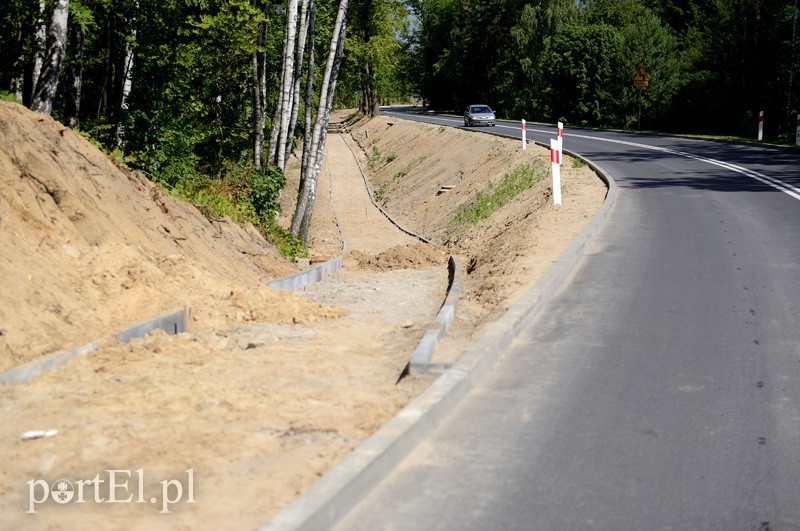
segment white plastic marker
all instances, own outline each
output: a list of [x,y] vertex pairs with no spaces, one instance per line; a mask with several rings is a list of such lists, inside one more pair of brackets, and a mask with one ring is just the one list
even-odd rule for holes
[[758,141],[762,141],[763,139],[764,117],[764,111],[760,111],[759,116],[758,137]]
[[53,437],[53,436],[57,435],[58,431],[57,429],[46,430],[48,431],[41,430],[27,431],[23,433],[19,438],[24,441],[29,440],[33,440],[41,438]]
[[526,120],[522,118],[521,123],[521,127],[522,149],[526,150],[527,143],[526,134]]
[[563,127],[564,127],[563,123],[559,121],[557,124],[558,130],[559,154],[560,153],[563,158]]
[[559,150],[559,141],[551,138],[551,163],[553,183],[553,191],[554,205],[562,205],[561,192],[560,166],[561,160],[561,154]]

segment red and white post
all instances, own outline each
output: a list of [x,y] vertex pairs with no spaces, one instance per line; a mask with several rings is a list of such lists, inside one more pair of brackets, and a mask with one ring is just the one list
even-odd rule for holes
[[798,114],[796,120],[796,145],[800,146],[800,114]]
[[764,117],[764,111],[760,111],[759,116],[758,137],[758,141],[762,141],[763,139]]
[[563,127],[564,127],[563,123],[559,121],[557,124],[558,132],[558,137],[559,146],[560,158],[563,158]]
[[526,150],[527,146],[526,129],[526,120],[522,118],[521,123],[521,127],[522,149]]
[[553,195],[554,205],[562,205],[561,188],[560,168],[561,160],[561,153],[559,149],[559,141],[551,138],[551,164],[553,183]]

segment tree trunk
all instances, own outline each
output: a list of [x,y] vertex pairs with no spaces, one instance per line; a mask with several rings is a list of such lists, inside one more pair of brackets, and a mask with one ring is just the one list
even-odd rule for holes
[[[312,135],[313,85],[315,70],[315,30],[316,8],[314,0],[312,0],[310,7],[309,38],[308,65],[306,83],[305,106],[304,145],[310,143]],[[307,167],[309,150],[304,147],[302,155],[301,166],[301,177],[299,187],[300,191],[303,186],[303,178],[306,173],[305,167]]]
[[309,0],[302,0],[302,5],[300,15],[300,28],[298,33],[295,60],[295,66],[291,101],[292,102],[285,145],[284,161],[288,159],[291,153],[292,142],[291,141],[295,134],[296,125],[299,111],[300,93],[300,86],[302,78],[302,68],[304,52],[307,40],[310,19],[309,12]]
[[39,0],[39,12],[37,17],[36,30],[33,43],[33,62],[31,78],[31,85],[29,94],[31,98],[36,91],[36,87],[40,77],[46,49],[47,27],[47,17],[45,0]]
[[110,17],[105,23],[104,29],[106,37],[106,47],[104,51],[105,61],[105,66],[103,80],[100,86],[100,93],[97,106],[96,117],[98,119],[109,114],[109,94],[113,93],[113,89],[115,76],[115,68],[113,60],[112,47],[112,39],[113,31]]
[[[279,91],[277,104],[271,125],[270,138],[268,153],[268,162],[272,164],[276,163],[276,157],[280,126],[280,119],[283,102],[283,92]],[[284,77],[284,73],[282,68],[279,86],[283,87]]]
[[46,52],[41,71],[32,100],[31,110],[45,114],[51,114],[63,62],[66,44],[69,0],[55,0],[52,7],[48,29]]
[[369,110],[368,112],[369,116],[377,116],[379,113],[379,109],[380,103],[378,97],[376,70],[375,65],[370,61],[368,64],[368,82],[370,86],[370,91]]
[[341,28],[341,33],[334,61],[328,93],[327,104],[325,108],[322,124],[321,135],[321,139],[312,172],[311,178],[314,183],[313,191],[306,207],[300,229],[300,236],[304,241],[308,241],[309,230],[316,198],[316,185],[318,181],[321,169],[327,137],[330,114],[334,97],[336,84],[341,66],[345,41],[346,25],[346,17]]
[[369,60],[364,67],[364,77],[361,114],[369,116],[375,116],[378,112],[378,105],[375,87],[375,71],[374,66]]
[[24,34],[21,21],[18,25],[16,43],[17,47],[20,51],[13,65],[13,70],[10,82],[10,92],[14,95],[16,100],[20,102],[23,100],[24,79],[25,65],[25,55],[23,47]]
[[259,172],[263,171],[263,151],[264,129],[265,125],[263,103],[261,98],[260,73],[260,67],[258,57],[259,51],[257,50],[252,53],[253,85],[253,106],[254,110],[253,117],[253,161],[255,169]]
[[[256,38],[257,47],[252,56],[253,68],[254,132],[253,137],[254,164],[257,171],[263,171],[263,151],[265,120],[266,80],[266,39],[268,27],[268,21],[263,21],[259,26]],[[262,7],[264,16],[268,16],[270,2],[265,2]]]
[[73,61],[69,69],[68,75],[70,92],[67,104],[66,123],[69,128],[78,128],[80,121],[80,109],[82,93],[82,75],[83,71],[82,66],[84,50],[85,36],[86,32],[84,27],[79,24],[74,24],[72,34],[71,45],[74,51],[73,56]]
[[332,105],[332,101],[342,57],[346,25],[346,17],[348,0],[340,0],[337,16],[332,35],[331,43],[320,93],[320,103],[311,140],[304,145],[304,150],[309,149],[308,159],[303,178],[303,184],[292,221],[290,231],[292,236],[300,236],[304,241],[308,241],[308,230],[313,212],[317,181],[324,152],[328,124]]
[[291,109],[291,89],[293,84],[294,56],[297,27],[298,0],[288,0],[286,27],[284,35],[283,63],[281,78],[281,87],[278,105],[276,110],[271,137],[269,156],[270,161],[274,163],[283,171],[285,164],[285,152],[284,148]]
[[287,23],[287,33],[286,42],[287,48],[285,51],[286,60],[284,66],[286,74],[283,80],[284,83],[282,88],[283,96],[283,105],[281,111],[280,127],[277,145],[276,160],[277,166],[283,171],[285,167],[285,146],[288,142],[288,132],[294,95],[292,90],[294,85],[295,55],[297,32],[298,0],[289,0],[289,14],[291,19],[291,23]]
[[134,49],[137,37],[136,20],[136,14],[139,9],[139,5],[138,0],[133,0],[132,7],[133,15],[129,21],[131,28],[130,38],[126,39],[125,48],[123,78],[123,85],[120,103],[120,112],[118,117],[117,126],[116,142],[118,147],[122,148],[125,138],[125,121],[127,117],[127,111],[129,107],[128,99],[132,90],[133,70],[134,59],[135,53]]

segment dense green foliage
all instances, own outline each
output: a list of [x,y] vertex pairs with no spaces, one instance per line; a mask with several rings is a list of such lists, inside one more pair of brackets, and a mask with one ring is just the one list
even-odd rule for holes
[[[432,108],[460,112],[468,103],[487,102],[505,117],[580,125],[637,128],[640,122],[645,129],[755,136],[758,112],[766,111],[766,139],[792,139],[800,94],[797,0],[350,0],[344,59],[335,97],[338,106],[357,107],[370,115],[378,105],[409,100],[416,93]],[[287,0],[70,0],[68,43],[53,117],[74,125],[118,159],[188,197],[218,205],[220,211],[239,213],[272,231],[277,195],[285,181],[279,170],[265,164],[254,170],[254,53],[266,53],[266,130],[270,131],[278,100]],[[30,103],[37,52],[36,30],[47,20],[36,0],[5,0],[0,5],[0,98]],[[315,64],[325,63],[338,1],[316,0]],[[134,52],[130,94],[125,93],[125,52]],[[651,82],[645,90],[633,86],[632,76],[644,66]],[[80,100],[73,97],[75,73],[81,73]],[[313,77],[318,88],[324,71],[318,66]],[[296,132],[304,134],[304,108]],[[266,39],[256,38],[265,23]]]
[[402,44],[409,41],[400,37],[408,34],[409,28],[408,10],[401,0],[350,0],[350,11],[348,35],[345,52],[341,93],[349,107],[358,107],[363,114],[375,114],[378,106],[396,101],[407,100],[411,90],[411,85],[401,65],[403,53]]
[[[279,93],[287,2],[281,0],[71,0],[67,49],[53,112],[54,118],[69,123],[75,100],[70,89],[74,71],[81,72],[80,105],[74,124],[83,134],[133,168],[140,169],[173,192],[211,209],[214,213],[255,222],[273,237],[281,231],[273,222],[278,208],[277,198],[286,180],[278,169],[264,164],[264,171],[254,170],[254,53],[266,52],[266,130],[270,131]],[[349,18],[358,22],[346,46],[352,52],[342,73],[338,100],[356,107],[363,96],[365,64],[373,65],[375,71],[370,77],[375,97],[385,101],[381,94],[397,92],[392,69],[401,51],[395,31],[400,31],[407,20],[407,12],[401,0],[353,0]],[[3,98],[30,105],[37,47],[36,29],[48,21],[37,0],[6,0],[0,4],[0,89]],[[338,0],[315,0],[315,63],[323,66],[331,38]],[[133,51],[130,91],[125,99],[126,51]],[[267,23],[266,39],[258,45],[259,24]],[[302,109],[296,134],[303,135],[305,113]],[[315,69],[315,86],[319,87],[324,69]],[[73,30],[83,29],[82,49],[80,40]],[[292,253],[297,251],[295,243],[287,243]]]
[[[552,122],[560,118],[568,124],[636,128],[640,101],[642,103],[642,128],[755,136],[758,112],[766,111],[766,138],[794,137],[794,117],[798,111],[800,54],[797,49],[795,0],[533,0],[409,0],[420,25],[413,38],[411,74],[427,103],[434,108],[459,111],[469,103],[487,102],[504,116]],[[651,84],[640,92],[631,81],[640,66],[646,68]]]

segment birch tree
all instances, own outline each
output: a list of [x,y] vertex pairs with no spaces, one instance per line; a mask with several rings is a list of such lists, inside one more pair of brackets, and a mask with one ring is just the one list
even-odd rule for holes
[[46,49],[47,27],[47,16],[45,0],[39,0],[39,7],[36,28],[33,41],[33,63],[31,77],[31,87],[30,92],[32,96],[35,91],[42,69]]
[[316,194],[316,188],[325,147],[327,131],[334,94],[342,58],[346,28],[346,20],[348,0],[340,0],[336,20],[332,34],[331,42],[320,92],[320,102],[311,139],[304,144],[304,150],[309,149],[307,162],[302,179],[303,183],[291,224],[290,232],[293,237],[299,236],[303,241],[308,241],[308,231],[311,221]]
[[285,136],[285,141],[284,166],[291,153],[292,145],[291,141],[294,136],[299,111],[300,95],[300,88],[302,77],[302,68],[304,52],[308,37],[309,24],[310,18],[310,7],[313,7],[313,0],[303,0],[301,9],[300,20],[300,28],[298,33],[296,51],[294,76],[291,97],[291,108],[287,134]]
[[51,115],[66,47],[69,0],[54,0],[50,13],[50,21],[48,26],[46,50],[41,72],[35,86],[31,107],[33,111]]
[[[315,30],[316,6],[314,0],[312,0],[310,6],[308,65],[306,77],[305,103],[304,144],[310,141],[313,130],[312,120],[313,100],[313,83],[315,72],[315,42],[316,34]],[[302,189],[303,185],[303,176],[307,166],[309,150],[303,149],[301,164],[301,178],[299,188]]]
[[293,85],[294,59],[297,28],[298,0],[288,0],[287,14],[284,43],[280,93],[273,123],[269,152],[269,160],[283,170],[285,165],[285,152],[281,146],[285,144],[291,110],[291,92]]
[[84,50],[84,46],[86,31],[82,25],[78,24],[73,24],[70,41],[74,56],[68,70],[69,89],[68,104],[66,115],[66,125],[71,128],[78,128],[80,117],[80,110],[82,86],[82,65]]
[[268,27],[268,17],[270,1],[260,3],[264,19],[258,23],[256,42],[256,48],[252,54],[253,74],[253,105],[254,109],[253,122],[253,141],[254,165],[257,171],[263,171],[263,151],[265,120],[265,112],[267,85],[266,76],[266,66],[267,54],[266,50]]
[[93,11],[87,3],[82,0],[70,0],[70,35],[68,45],[66,78],[68,93],[65,103],[65,122],[68,127],[77,128],[80,124],[80,116],[83,93],[83,83],[86,48],[86,37],[88,32],[94,31],[97,27]]
[[128,36],[125,41],[124,52],[123,83],[120,104],[121,113],[117,123],[117,128],[116,141],[118,147],[122,147],[125,137],[125,124],[126,112],[129,108],[129,104],[128,100],[132,89],[133,79],[133,67],[137,34],[136,21],[136,15],[139,8],[139,4],[138,0],[133,0],[131,7],[132,13],[128,21],[131,28]]

